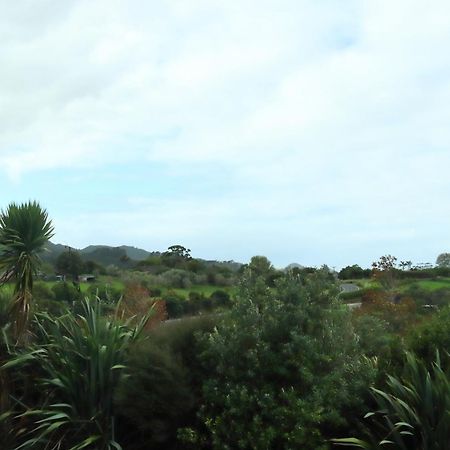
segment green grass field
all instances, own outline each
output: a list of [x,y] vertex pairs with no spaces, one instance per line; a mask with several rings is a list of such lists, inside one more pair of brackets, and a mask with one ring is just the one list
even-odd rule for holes
[[195,292],[203,295],[209,297],[214,291],[218,290],[222,290],[226,292],[231,295],[233,295],[235,291],[234,287],[227,287],[207,285],[195,285],[188,288],[171,288],[160,286],[156,286],[154,287],[160,289],[163,294],[169,291],[175,292],[176,294],[181,296],[187,298],[190,292]]
[[[442,288],[450,288],[450,277],[448,278],[441,277],[436,279],[411,279],[399,280],[398,283],[399,289],[402,291],[408,289],[412,284],[426,290],[433,291]],[[380,287],[379,283],[369,278],[368,279],[346,280],[341,280],[341,282],[346,283],[351,283],[356,285],[363,289],[367,289]]]
[[[399,280],[396,291],[404,293],[413,288],[418,288],[427,291],[431,293],[440,289],[446,289],[450,290],[450,278],[439,278],[437,279],[411,279]],[[357,280],[346,280],[341,282],[346,283],[351,283],[360,287],[360,291],[346,293],[342,293],[340,296],[342,303],[355,303],[361,301],[362,295],[369,289],[378,288],[381,286],[378,282],[371,279],[359,279]]]
[[441,278],[439,279],[420,280],[414,281],[406,286],[408,287],[412,285],[410,284],[414,284],[420,288],[431,291],[434,291],[442,288],[446,288],[450,289],[450,278]]
[[[162,286],[154,286],[154,288],[159,289],[162,294],[171,291],[182,297],[187,298],[190,292],[196,292],[205,296],[208,297],[216,290],[222,290],[233,296],[237,288],[230,286],[197,285],[194,285],[188,288],[173,288]],[[125,287],[125,283],[119,279],[108,277],[99,277],[94,283],[86,282],[79,283],[81,292],[86,293],[92,285],[99,286],[106,286],[119,291],[124,291]],[[0,289],[7,292],[12,295],[13,289],[13,284],[8,284],[1,287]],[[44,283],[51,289],[61,281],[46,281]],[[67,282],[71,284],[71,281]]]

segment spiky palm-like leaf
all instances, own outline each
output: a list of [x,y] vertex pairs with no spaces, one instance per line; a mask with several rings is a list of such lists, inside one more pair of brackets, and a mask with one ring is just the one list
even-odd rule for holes
[[[40,368],[34,382],[43,394],[40,405],[27,407],[22,413],[16,411],[15,416],[19,443],[14,450],[25,449],[107,450],[122,449],[115,436],[113,398],[115,390],[124,368],[130,344],[139,338],[152,312],[151,310],[136,324],[132,325],[131,321],[123,323],[116,318],[107,318],[102,314],[100,301],[85,299],[82,303],[82,313],[77,316],[71,313],[56,318],[44,313],[35,316],[38,343],[19,350],[16,356],[3,366],[4,370],[18,368],[21,373],[28,367]],[[17,409],[23,409],[19,403]]]
[[16,326],[16,335],[20,336],[26,327],[32,295],[33,279],[41,263],[39,253],[47,242],[53,235],[53,227],[46,211],[35,201],[20,204],[12,203],[5,210],[0,212],[0,272],[1,276],[0,282],[4,283],[10,280],[15,280],[14,300],[12,311]]
[[439,354],[436,355],[436,359],[431,368],[409,352],[406,356],[405,374],[399,379],[389,375],[386,390],[372,389],[373,395],[378,405],[378,411],[368,413],[365,417],[371,421],[368,431],[370,443],[355,438],[337,439],[333,441],[336,445],[368,449],[417,450],[442,450],[450,448],[450,377],[443,371]]

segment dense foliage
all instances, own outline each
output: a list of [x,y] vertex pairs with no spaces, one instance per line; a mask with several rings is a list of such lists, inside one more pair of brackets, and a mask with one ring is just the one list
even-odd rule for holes
[[47,212],[36,202],[28,202],[21,204],[11,203],[6,210],[0,213],[0,284],[13,280],[15,284],[13,305],[15,320],[14,324],[16,339],[21,336],[27,325],[32,295],[33,281],[41,262],[39,253],[53,234],[53,227]]
[[[389,255],[379,258],[369,271],[353,264],[336,273],[326,268],[302,267],[294,264],[283,271],[275,269],[266,256],[254,256],[248,265],[191,258],[190,250],[180,245],[171,246],[165,253],[134,251],[142,262],[131,261],[124,248],[94,247],[78,253],[47,242],[53,231],[48,215],[35,201],[19,205],[11,204],[0,216],[0,448],[7,450],[31,449],[90,450],[232,450],[326,450],[335,444],[348,447],[435,450],[448,448],[450,415],[449,358],[450,314],[450,270],[445,253],[438,257],[438,267],[418,267]],[[48,259],[42,268],[40,257],[46,245],[58,250],[59,258]],[[339,293],[338,277],[361,288],[350,293]],[[72,281],[58,281],[53,264]],[[80,271],[91,276],[79,279]],[[342,436],[359,436],[355,438],[335,439]]]
[[336,287],[329,280],[328,272],[323,270],[304,278],[289,274],[278,279],[274,289],[269,289],[265,282],[265,272],[253,271],[251,265],[244,275],[238,299],[230,313],[210,336],[204,338],[204,351],[202,357],[208,377],[203,383],[204,401],[200,414],[207,428],[214,449],[283,449],[298,448],[315,450],[327,448],[326,439],[349,425],[347,419],[351,414],[361,410],[364,390],[373,374],[358,348],[348,312],[336,302]]
[[[35,317],[37,331],[36,342],[24,348],[19,348],[7,364],[3,365],[3,370],[15,370],[16,388],[23,393],[23,399],[15,398],[14,410],[8,414],[14,417],[13,425],[16,429],[15,441],[24,449],[59,448],[74,450],[85,448],[94,448],[100,450],[120,448],[115,432],[115,416],[113,403],[114,393],[124,367],[130,344],[138,339],[148,317],[144,316],[138,325],[131,327],[112,318],[108,319],[102,315],[100,302],[84,300],[82,313],[76,316],[71,312],[59,317],[53,317],[47,314],[40,314]],[[38,407],[23,407],[33,396],[37,395]],[[36,391],[31,395],[27,390],[31,381]]]
[[335,440],[335,444],[374,450],[385,448],[396,450],[443,450],[448,448],[450,441],[450,379],[442,368],[439,353],[437,353],[435,361],[429,365],[419,360],[412,354],[407,354],[403,375],[399,377],[388,376],[387,386],[383,390],[374,388],[372,392],[377,405],[377,410],[369,413],[365,417],[369,422],[366,432],[368,438],[364,440],[353,438]]

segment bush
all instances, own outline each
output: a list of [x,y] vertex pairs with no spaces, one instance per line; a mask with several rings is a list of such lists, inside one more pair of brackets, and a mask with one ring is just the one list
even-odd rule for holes
[[402,296],[398,294],[392,296],[391,294],[381,290],[374,290],[372,289],[365,292],[362,298],[361,307],[354,311],[354,315],[365,315],[369,314],[378,318],[389,324],[389,332],[400,333],[404,332],[416,324],[418,318],[416,304],[411,298]]
[[170,269],[159,276],[160,282],[161,285],[174,288],[188,288],[192,286],[191,278],[191,274],[185,270],[179,269]]
[[338,275],[338,278],[342,280],[351,279],[356,279],[369,278],[371,275],[371,269],[362,269],[359,265],[355,265],[344,267],[346,268],[341,269]]
[[374,371],[364,362],[351,326],[350,313],[336,301],[337,288],[330,280],[327,272],[320,270],[304,279],[288,273],[277,281],[275,289],[268,289],[264,273],[261,277],[250,268],[245,274],[238,298],[215,332],[203,338],[204,351],[202,355],[204,371],[210,375],[203,382],[204,403],[200,415],[209,432],[209,439],[213,449],[252,449],[259,450],[300,448],[306,450],[327,449],[326,439],[332,432],[349,426],[348,418],[364,408],[362,392],[374,375]]
[[173,291],[168,291],[161,297],[165,302],[167,311],[169,318],[177,318],[182,316],[187,310],[186,305],[186,300],[182,297],[177,294]]
[[344,302],[348,302],[352,300],[361,300],[362,296],[369,291],[366,289],[359,289],[354,291],[348,292],[341,292],[339,295],[339,299],[340,299]]
[[188,297],[186,304],[186,309],[188,314],[194,315],[202,311],[210,311],[212,308],[212,304],[211,300],[205,297],[204,294],[196,292],[189,292]]
[[122,378],[116,397],[116,407],[120,413],[122,441],[125,448],[142,449],[167,449],[175,444],[177,428],[185,425],[185,416],[192,411],[193,403],[193,398],[188,381],[188,371],[167,347],[160,347],[147,341],[145,345],[141,345],[133,349],[127,363],[126,377]]
[[358,342],[362,351],[367,357],[382,356],[387,356],[390,352],[390,346],[394,337],[389,331],[389,324],[384,320],[372,315],[365,314],[363,315],[354,315],[353,319],[353,323],[356,335],[358,336]]
[[407,345],[411,350],[430,365],[435,360],[436,350],[443,354],[449,351],[450,347],[450,307],[445,308],[423,322],[423,323],[411,330],[407,337]]
[[230,306],[231,302],[231,301],[230,297],[228,293],[222,290],[215,290],[210,296],[211,301],[212,299],[213,305],[213,306],[226,307]]
[[121,301],[116,305],[116,311],[122,319],[124,318],[131,321],[137,321],[142,317],[149,314],[151,309],[151,317],[147,323],[146,329],[150,329],[167,318],[167,314],[164,301],[160,299],[151,298],[147,289],[136,283],[129,283],[126,287]]
[[46,282],[38,281],[40,282],[35,282],[33,285],[33,299],[37,301],[54,300],[55,300],[55,292],[51,288]]
[[199,360],[200,351],[194,335],[212,331],[215,323],[214,317],[203,316],[194,318],[185,318],[178,321],[164,323],[154,329],[150,333],[148,342],[133,349],[128,362],[127,377],[123,379],[116,397],[116,407],[121,411],[119,432],[123,437],[124,448],[133,450],[162,449],[186,449],[185,445],[176,442],[177,428],[198,427],[197,416],[201,395],[201,380],[209,375],[203,372]]
[[80,301],[83,297],[78,285],[74,285],[73,283],[61,282],[57,282],[52,288],[55,300],[59,301],[63,301],[71,304],[75,302]]
[[113,287],[107,284],[93,284],[88,288],[87,293],[92,298],[99,297],[103,302],[111,304],[116,304],[121,298],[123,293],[122,290]]
[[394,450],[417,449],[439,450],[448,449],[450,438],[449,416],[450,408],[450,380],[441,367],[441,362],[438,354],[431,366],[426,364],[419,360],[412,354],[407,354],[404,374],[400,377],[389,376],[387,386],[383,390],[377,389],[371,389],[377,405],[377,410],[364,416],[370,421],[367,428],[368,441],[352,438],[333,440],[338,445],[343,445],[347,447],[359,447],[365,449],[377,449],[387,447]]
[[151,288],[150,286],[149,290],[150,296],[153,297],[160,297],[162,293],[162,290],[158,288]]
[[446,288],[442,288],[431,291],[427,289],[422,288],[416,284],[412,284],[405,292],[405,294],[411,297],[415,301],[416,305],[422,308],[426,307],[429,305],[433,307],[442,307],[450,304],[450,289]]
[[26,406],[18,399],[13,417],[17,420],[14,428],[17,433],[17,439],[23,443],[17,448],[30,449],[49,448],[110,450],[120,448],[115,435],[115,415],[113,405],[113,395],[121,375],[130,343],[138,339],[147,319],[143,318],[139,325],[132,327],[114,320],[110,321],[103,316],[98,301],[82,300],[83,312],[77,316],[69,313],[61,317],[55,318],[47,314],[40,314],[36,316],[37,343],[23,349],[2,368],[7,369],[17,368],[19,373],[24,374],[23,383],[25,387],[32,385],[36,386],[34,404]]

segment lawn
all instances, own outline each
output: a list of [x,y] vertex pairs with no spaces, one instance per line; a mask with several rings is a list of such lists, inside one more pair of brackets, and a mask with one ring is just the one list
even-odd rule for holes
[[450,289],[450,278],[438,278],[440,279],[436,279],[420,280],[414,281],[414,284],[418,286],[420,288],[425,289],[430,291],[434,291],[442,288],[446,288]]
[[222,290],[226,292],[231,295],[233,295],[235,291],[235,287],[226,286],[202,285],[194,285],[188,288],[171,288],[160,286],[156,286],[156,288],[160,289],[163,294],[169,291],[175,292],[176,294],[181,296],[187,298],[190,292],[195,292],[203,295],[208,297],[217,290]]
[[[426,290],[433,291],[442,288],[450,288],[450,278],[441,277],[434,279],[410,279],[398,280],[398,286],[401,291],[403,291],[414,285]],[[363,289],[368,289],[380,287],[379,283],[371,278],[366,279],[344,280],[340,282],[347,283],[351,283],[356,285]]]

